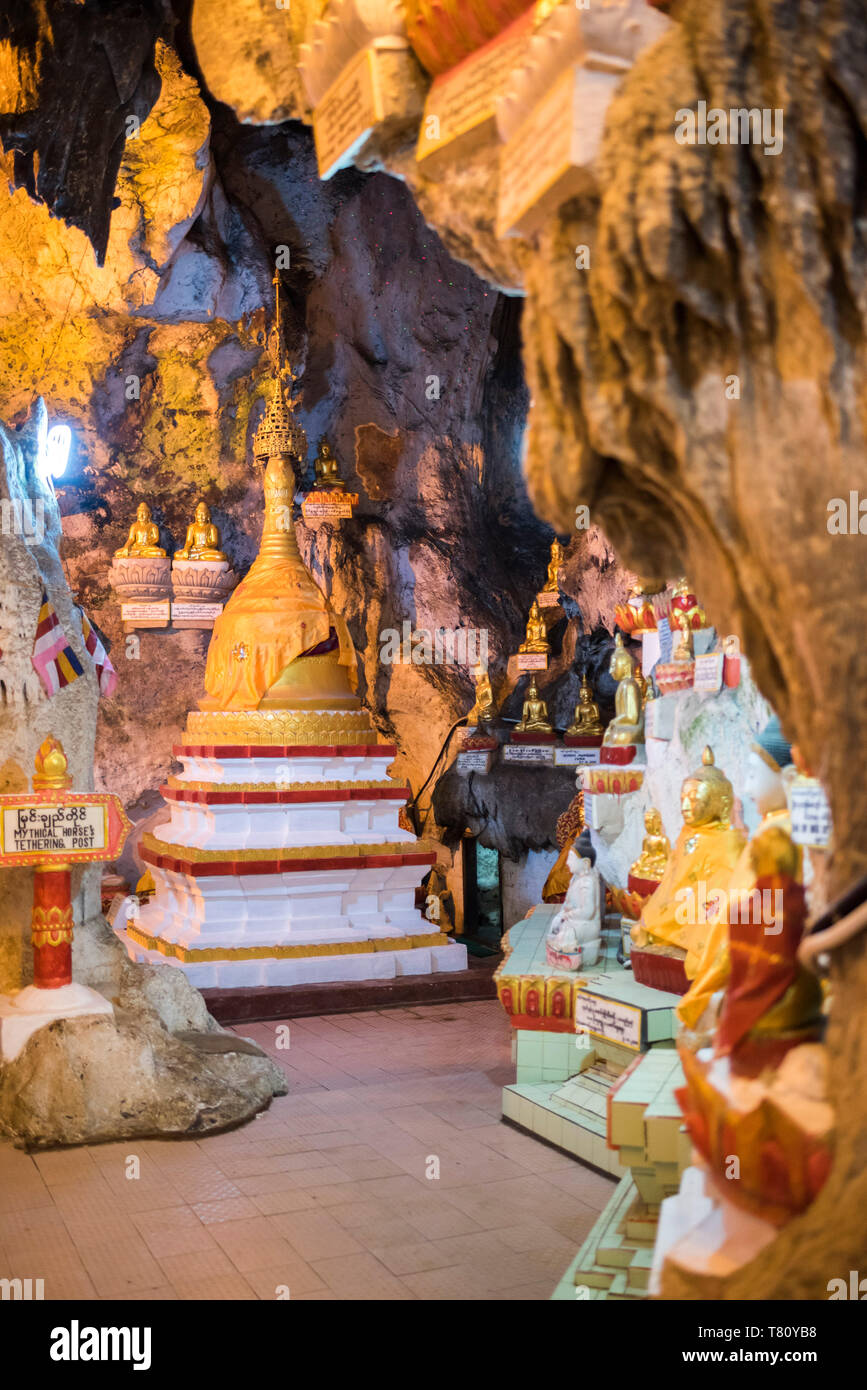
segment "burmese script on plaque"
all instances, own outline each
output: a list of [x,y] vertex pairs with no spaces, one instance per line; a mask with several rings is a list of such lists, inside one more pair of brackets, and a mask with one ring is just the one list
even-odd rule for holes
[[504,33],[452,70],[435,79],[428,94],[419,136],[416,159],[421,160],[488,120],[493,120],[496,102],[526,44],[527,22],[523,16]]
[[575,1021],[579,1030],[586,1030],[609,1041],[619,1043],[633,1050],[641,1050],[641,1015],[640,1010],[579,990],[576,1000]]
[[328,178],[346,162],[382,117],[377,83],[372,64],[373,55],[369,49],[364,49],[344,70],[326,93],[314,111],[314,134],[320,178]]

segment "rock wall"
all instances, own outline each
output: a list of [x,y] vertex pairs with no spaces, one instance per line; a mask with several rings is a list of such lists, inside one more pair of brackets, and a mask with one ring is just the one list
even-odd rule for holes
[[[866,675],[859,519],[846,535],[829,530],[829,502],[858,493],[865,476],[865,254],[862,165],[867,122],[867,54],[859,0],[682,0],[671,32],[637,60],[608,111],[597,195],[564,205],[531,242],[495,243],[496,145],[460,161],[437,186],[415,170],[408,138],[380,148],[379,161],[409,183],[426,218],[440,230],[450,249],[498,284],[524,288],[523,355],[531,396],[525,462],[531,496],[542,517],[568,528],[577,504],[586,504],[625,562],[644,573],[686,571],[720,630],[739,632],[759,686],[829,793],[836,828],[830,887],[842,891],[867,867],[863,832],[867,792],[860,772],[867,720],[857,696]],[[738,1278],[666,1288],[673,1296],[824,1297],[828,1280],[857,1265],[867,1239],[867,1178],[864,1174],[867,956],[863,934],[834,954],[829,1046],[839,1131],[835,1170],[820,1199]],[[680,145],[674,138],[676,112],[701,100],[724,110],[740,106],[784,112],[784,146],[775,157],[755,145]],[[251,0],[247,61],[260,60],[274,45],[273,33],[255,24]],[[206,79],[217,84],[228,59],[202,43]],[[197,0],[196,16],[215,18],[217,0]],[[587,268],[576,266],[577,246],[591,250]]]
[[[22,419],[38,389],[75,432],[74,458],[57,488],[63,520],[62,557],[71,586],[109,639],[120,680],[116,697],[99,705],[96,783],[119,793],[136,821],[154,813],[187,712],[202,695],[207,633],[146,631],[127,641],[106,572],[141,498],[151,503],[167,550],[180,545],[197,499],[207,499],[234,567],[242,574],[256,553],[262,489],[248,449],[267,383],[266,327],[274,308],[271,282],[276,254],[284,267],[284,330],[291,360],[299,371],[310,468],[321,438],[330,438],[348,484],[361,494],[357,517],[337,527],[301,528],[304,556],[349,622],[360,660],[361,691],[400,752],[398,769],[416,787],[424,780],[449,726],[472,702],[468,667],[382,664],[382,633],[389,629],[469,627],[486,632],[494,682],[510,692],[505,660],[521,639],[531,597],[543,581],[551,534],[529,505],[519,463],[528,401],[518,354],[522,300],[501,294],[451,258],[400,183],[382,174],[345,173],[320,184],[308,128],[286,119],[292,101],[269,108],[269,126],[246,126],[262,104],[234,113],[213,99],[230,94],[218,80],[209,92],[197,71],[198,11],[191,26],[165,21],[142,68],[135,132],[118,156],[115,209],[104,231],[91,206],[97,195],[92,182],[78,191],[74,214],[54,186],[29,183],[0,118],[7,184],[0,187],[0,254],[10,270],[0,287],[0,414]],[[574,703],[578,608],[550,684],[564,685],[563,709]],[[22,58],[18,84],[26,84],[38,48],[53,92],[61,58],[41,28],[29,69]],[[39,148],[42,87],[29,95],[31,144]],[[625,584],[607,553],[608,618]],[[570,584],[580,589],[582,538],[570,551]],[[89,156],[111,176],[107,150],[93,146]],[[125,104],[113,110],[114,122],[130,115]],[[143,35],[154,17],[142,6]],[[6,109],[25,96],[5,92]]]

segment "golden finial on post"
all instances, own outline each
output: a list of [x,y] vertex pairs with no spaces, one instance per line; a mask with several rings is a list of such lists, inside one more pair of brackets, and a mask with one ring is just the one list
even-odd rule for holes
[[73,778],[67,773],[68,761],[61,744],[54,736],[49,736],[43,741],[34,758],[35,770],[31,785],[34,791],[63,790],[71,787]]

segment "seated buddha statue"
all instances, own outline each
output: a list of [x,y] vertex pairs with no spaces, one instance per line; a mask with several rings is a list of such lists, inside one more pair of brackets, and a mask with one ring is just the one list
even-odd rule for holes
[[708,899],[713,904],[717,890],[725,890],[746,841],[745,833],[731,825],[734,797],[732,784],[722,771],[714,765],[713,751],[707,746],[702,754],[702,766],[687,776],[681,787],[681,807],[684,823],[656,890],[646,901],[640,920],[631,931],[633,945],[638,949],[668,949],[668,954],[683,955],[686,977],[692,981],[697,973],[709,932]]
[[624,645],[622,635],[618,632],[615,637],[615,643],[609,667],[609,673],[618,683],[615,699],[615,718],[608,724],[603,741],[603,747],[644,744],[644,717],[641,690],[635,676],[635,661]]
[[536,732],[553,733],[553,728],[548,719],[547,705],[544,701],[540,700],[534,676],[531,680],[523,706],[521,721],[515,726],[516,732]]
[[468,725],[476,725],[485,724],[493,720],[496,716],[497,712],[490,679],[487,668],[480,663],[475,669],[474,673],[475,685],[475,702],[467,717]]
[[540,653],[550,653],[551,647],[547,640],[547,629],[536,598],[532,603],[526,628],[526,638],[524,643],[520,645],[518,650],[520,654]]
[[582,676],[579,694],[579,701],[575,708],[573,722],[567,730],[567,735],[575,737],[597,737],[602,735],[604,727],[600,718],[599,706],[593,699],[593,690],[584,672]]
[[562,907],[553,919],[546,937],[546,955],[548,962],[562,968],[577,970],[591,967],[597,963],[600,953],[605,897],[600,875],[589,858],[580,858],[573,847],[569,849],[567,859],[571,876]]
[[641,854],[631,866],[629,872],[630,876],[645,880],[658,881],[662,878],[671,852],[670,842],[663,832],[661,814],[656,808],[650,807],[644,817],[645,835],[643,839]]
[[188,526],[183,548],[174,553],[174,559],[186,561],[227,561],[226,555],[219,549],[220,535],[218,528],[212,523],[208,506],[204,501],[200,501],[196,508],[194,521]]
[[140,557],[166,557],[166,551],[159,546],[159,528],[153,521],[148,503],[142,502],[138,505],[135,522],[131,526],[124,546],[113,553],[119,558]]
[[[751,921],[759,933],[774,941],[776,922],[761,922],[765,912],[761,901],[755,898],[756,882],[752,846],[765,831],[774,828],[791,835],[791,821],[787,797],[787,776],[794,771],[791,746],[784,736],[778,716],[773,715],[750,748],[744,793],[756,806],[762,818],[754,837],[744,848],[735,866],[718,910],[710,913],[710,930],[696,976],[677,1008],[678,1017],[686,1027],[694,1029],[716,995],[726,987],[730,974],[729,933],[734,919]],[[795,846],[796,862],[790,872],[799,884],[804,876],[801,848]]]
[[549,562],[547,570],[547,577],[543,592],[559,592],[558,573],[564,562],[565,552],[563,545],[556,539],[552,542]]
[[331,451],[331,447],[327,441],[323,441],[320,447],[320,452],[314,462],[314,467],[316,478],[314,486],[316,490],[325,490],[329,491],[342,490],[345,485],[338,472],[338,463]]

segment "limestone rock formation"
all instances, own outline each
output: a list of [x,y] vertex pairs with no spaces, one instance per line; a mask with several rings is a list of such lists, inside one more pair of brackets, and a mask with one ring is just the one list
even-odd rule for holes
[[118,1138],[170,1135],[196,1137],[249,1119],[288,1087],[284,1075],[269,1058],[251,1043],[222,1033],[229,1050],[216,1054],[206,1043],[212,1035],[187,1032],[182,1042],[146,1016],[126,1015],[119,1009],[113,1017],[97,1016],[60,1020],[34,1034],[17,1058],[0,1068],[0,1133],[29,1149],[105,1141]]

